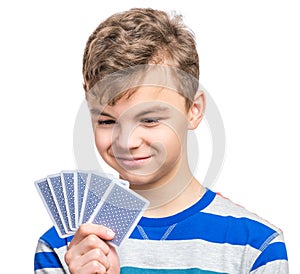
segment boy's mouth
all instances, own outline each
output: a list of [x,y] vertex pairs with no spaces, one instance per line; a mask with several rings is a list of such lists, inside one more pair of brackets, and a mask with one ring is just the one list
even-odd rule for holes
[[138,166],[143,164],[147,162],[152,158],[152,155],[148,156],[136,157],[115,157],[120,164],[125,166],[132,167]]

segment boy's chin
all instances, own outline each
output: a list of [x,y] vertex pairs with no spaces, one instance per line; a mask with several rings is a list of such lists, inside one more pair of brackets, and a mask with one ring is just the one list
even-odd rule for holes
[[120,178],[129,182],[131,190],[132,189],[147,189],[155,187],[157,179],[153,178],[153,176],[149,175],[133,174],[127,175],[129,174],[120,174],[119,176]]

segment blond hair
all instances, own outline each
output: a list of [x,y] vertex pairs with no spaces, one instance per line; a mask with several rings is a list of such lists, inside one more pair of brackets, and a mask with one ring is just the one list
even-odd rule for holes
[[170,64],[197,79],[199,78],[199,60],[193,33],[183,23],[181,15],[169,15],[165,12],[148,8],[136,8],[123,12],[114,14],[100,24],[90,36],[86,44],[83,59],[83,68],[84,88],[86,92],[93,87],[97,82],[103,80],[106,76],[131,67],[148,64]]

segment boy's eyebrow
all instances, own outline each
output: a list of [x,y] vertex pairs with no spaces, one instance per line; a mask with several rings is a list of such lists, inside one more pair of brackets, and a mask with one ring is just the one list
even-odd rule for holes
[[93,109],[90,109],[90,112],[92,115],[101,116],[99,115],[103,116],[107,116],[113,118],[114,118],[113,116],[107,113],[95,108],[91,108]]
[[168,112],[170,109],[168,107],[158,106],[154,106],[147,109],[146,109],[139,113],[135,116],[137,118],[141,116],[157,112]]
[[[135,118],[141,117],[141,116],[157,112],[168,112],[170,109],[168,107],[158,106],[152,106],[154,107],[149,107],[149,109],[145,109],[139,113],[135,115]],[[93,108],[89,110],[92,115],[101,116],[106,116],[115,119],[115,117],[110,114],[100,110],[96,108]]]

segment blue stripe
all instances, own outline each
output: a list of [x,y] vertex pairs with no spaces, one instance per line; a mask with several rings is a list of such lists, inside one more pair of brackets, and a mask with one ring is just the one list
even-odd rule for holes
[[246,218],[237,218],[230,216],[221,216],[199,212],[198,216],[194,216],[185,222],[191,222],[187,225],[184,221],[182,224],[185,228],[189,227],[193,228],[189,232],[185,231],[180,231],[176,233],[175,229],[171,235],[176,239],[184,239],[185,237],[191,239],[202,239],[207,241],[221,244],[226,243],[234,245],[245,245],[247,244],[257,249],[259,249],[266,239],[270,237],[275,231],[269,227],[256,221]]
[[[167,240],[187,240],[200,239],[211,242],[221,244],[226,243],[234,245],[249,245],[257,249],[259,249],[266,240],[270,237],[275,237],[278,235],[275,230],[259,222],[246,218],[237,218],[230,216],[221,216],[202,212],[198,212],[185,220],[178,223],[172,232],[168,237]],[[151,226],[142,226],[145,232],[150,240],[160,240],[162,236],[168,228],[168,226],[163,227]],[[131,238],[139,239],[143,239],[137,227],[132,233]],[[160,218],[155,220],[159,223]]]
[[46,268],[62,268],[62,266],[56,254],[52,252],[40,252],[35,254],[34,263],[34,270],[36,270]]
[[226,273],[197,269],[199,268],[181,269],[150,269],[131,267],[122,267],[121,270],[121,274],[146,274],[144,273],[151,274],[156,274],[160,273],[165,274],[224,274]]
[[201,211],[205,208],[212,202],[216,195],[216,193],[208,189],[207,189],[205,193],[201,199],[195,204],[183,211],[177,214],[171,216],[160,218],[152,218],[142,217],[139,223],[142,227],[147,226],[155,227],[168,226],[172,225],[172,224],[181,222],[185,220],[191,216]]
[[277,242],[269,245],[260,255],[257,259],[253,266],[251,270],[252,271],[270,262],[277,260],[288,260],[286,248],[285,244],[281,242]]
[[[195,204],[189,208],[179,213],[169,217],[161,218],[148,218],[144,217],[140,220],[139,224],[147,235],[150,240],[160,240],[170,225],[177,224],[172,233],[168,236],[167,240],[187,240],[200,239],[215,243],[226,243],[234,245],[249,245],[257,249],[259,249],[269,236],[271,240],[278,235],[276,231],[269,227],[259,222],[245,217],[239,218],[231,216],[222,216],[209,213],[204,213],[203,209],[207,207],[214,199],[216,195],[212,190],[207,189],[203,197]],[[130,238],[139,239],[144,239],[137,228],[131,234]]]
[[73,236],[68,237],[64,238],[60,238],[55,228],[53,227],[52,227],[43,235],[41,236],[41,240],[42,240],[47,243],[47,244],[53,248],[59,248],[63,246],[66,246],[68,242],[69,242],[72,240]]

